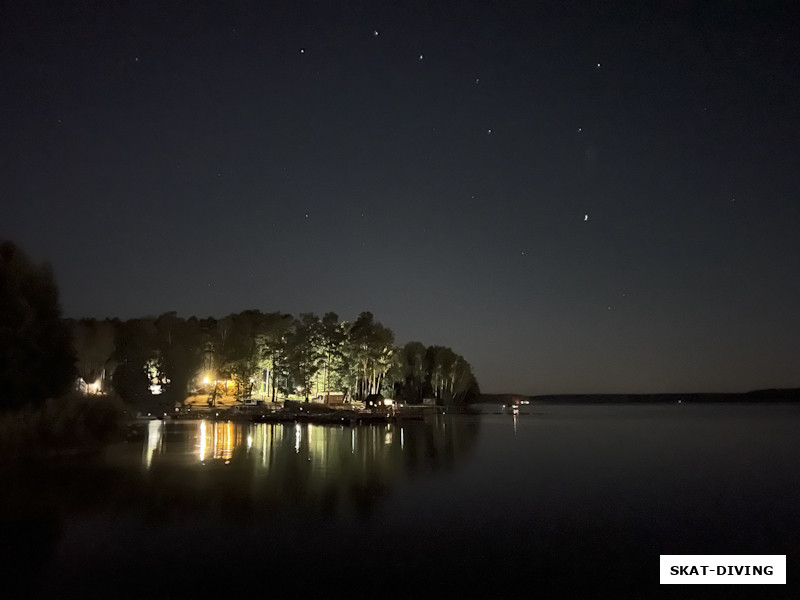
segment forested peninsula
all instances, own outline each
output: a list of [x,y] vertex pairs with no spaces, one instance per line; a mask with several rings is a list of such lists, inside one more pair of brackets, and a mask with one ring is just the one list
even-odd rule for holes
[[115,436],[125,415],[183,414],[199,405],[231,407],[293,401],[380,407],[401,403],[455,405],[473,402],[481,392],[468,361],[448,347],[411,342],[398,346],[393,331],[363,311],[351,323],[328,311],[323,316],[247,310],[220,318],[179,317],[175,312],[135,319],[63,319],[53,270],[48,263],[37,264],[12,242],[0,240],[0,384],[0,452],[30,456],[33,449],[45,456],[79,453],[99,449]]
[[83,319],[66,321],[77,356],[78,374],[90,392],[113,389],[129,404],[149,409],[174,408],[192,394],[228,393],[240,400],[254,396],[272,402],[288,398],[310,401],[334,394],[344,402],[359,401],[378,395],[413,404],[429,399],[439,404],[464,404],[477,398],[480,388],[469,363],[448,347],[411,342],[396,346],[394,332],[364,311],[352,322],[342,320],[331,311],[321,317],[308,312],[295,317],[285,313],[248,310],[221,318],[182,318],[172,311],[156,317],[129,319]]

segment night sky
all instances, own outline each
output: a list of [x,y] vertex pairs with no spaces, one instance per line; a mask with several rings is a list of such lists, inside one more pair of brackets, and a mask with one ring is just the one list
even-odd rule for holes
[[740,391],[800,386],[800,10],[796,3],[750,2],[305,2],[3,2],[0,17],[0,234],[54,267],[65,317],[130,318],[176,310],[182,316],[222,316],[247,309],[297,313],[334,311],[349,321],[367,309],[395,332],[397,341],[447,345],[470,361],[483,391],[531,393]]

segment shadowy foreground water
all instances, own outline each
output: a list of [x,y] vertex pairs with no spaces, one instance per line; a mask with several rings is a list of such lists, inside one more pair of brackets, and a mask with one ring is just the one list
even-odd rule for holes
[[[203,598],[218,594],[303,598],[325,594],[348,597],[469,597],[796,598],[800,521],[800,407],[786,406],[661,406],[529,406],[517,416],[489,406],[483,414],[440,415],[403,425],[339,427],[304,424],[256,424],[202,421],[144,423],[142,440],[111,446],[103,457],[16,469],[4,474],[1,526],[7,540],[5,565],[13,597],[62,598]],[[658,586],[659,554],[787,554],[788,586]]]

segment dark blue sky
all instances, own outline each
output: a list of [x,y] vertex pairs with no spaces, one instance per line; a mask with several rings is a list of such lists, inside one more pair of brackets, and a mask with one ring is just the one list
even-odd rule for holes
[[404,341],[447,345],[470,360],[484,391],[521,393],[730,391],[800,385],[800,73],[799,10],[793,2],[675,2],[656,10],[649,3],[461,2],[66,2],[4,2],[0,16],[0,234],[55,267],[65,315],[127,318],[177,310],[181,315],[218,316],[250,308],[294,313],[334,311],[347,320],[368,309]]

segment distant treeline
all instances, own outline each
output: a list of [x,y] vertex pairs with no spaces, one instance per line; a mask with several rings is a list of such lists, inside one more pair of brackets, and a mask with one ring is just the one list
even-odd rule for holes
[[743,393],[668,393],[646,394],[573,394],[530,396],[507,394],[482,394],[478,401],[486,403],[505,404],[509,405],[522,400],[534,403],[567,404],[653,404],[676,403],[743,403],[766,402],[800,402],[800,388],[790,388],[788,389],[778,389],[756,390]]
[[363,400],[372,395],[379,394],[412,403],[431,397],[443,404],[468,402],[479,394],[478,384],[467,361],[447,347],[410,342],[400,347],[395,345],[393,332],[364,311],[354,322],[342,321],[332,311],[321,317],[307,312],[296,318],[288,314],[248,310],[221,318],[180,318],[173,311],[160,316],[127,320],[111,319],[67,320],[76,351],[78,372],[91,388],[96,381],[102,388],[110,384],[123,399],[135,405],[158,404],[172,407],[216,380],[229,381],[237,397],[248,397],[258,392],[273,400],[291,394],[308,397],[333,392],[344,393],[351,400]]

